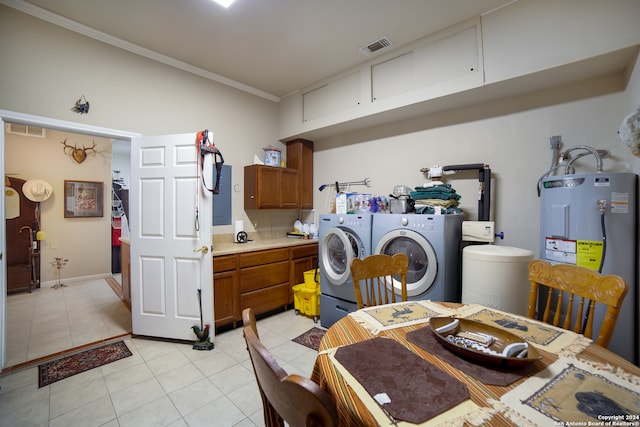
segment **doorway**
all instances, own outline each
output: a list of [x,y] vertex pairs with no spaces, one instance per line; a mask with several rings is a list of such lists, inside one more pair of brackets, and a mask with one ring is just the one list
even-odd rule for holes
[[122,245],[120,237],[129,238],[129,194],[131,171],[131,149],[129,141],[113,140],[111,148],[112,152],[112,156],[111,167],[112,171],[111,194],[111,230],[112,234],[111,245],[111,266],[112,280],[122,286],[123,283],[121,276],[123,267],[121,262],[122,258]]
[[[92,126],[42,117],[13,112],[4,110],[0,110],[0,123],[3,127],[3,132],[0,133],[0,171],[3,175],[7,172],[5,165],[5,137],[4,133],[5,123],[15,123],[39,127],[86,136],[98,138],[107,138],[126,142],[130,141],[132,137],[141,136],[138,134]],[[0,314],[0,360],[0,367],[6,367],[7,320],[6,313],[7,303],[6,280],[6,272],[4,263],[0,263]],[[4,200],[0,200],[1,221],[0,230],[0,253],[6,253],[5,217]],[[61,152],[63,148],[59,148]],[[108,261],[110,265],[110,259]]]

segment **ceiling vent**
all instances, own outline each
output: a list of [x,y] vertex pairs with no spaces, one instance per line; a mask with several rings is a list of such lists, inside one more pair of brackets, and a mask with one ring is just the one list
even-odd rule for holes
[[392,45],[391,41],[387,37],[383,37],[364,46],[359,49],[360,52],[368,56],[372,54],[388,48]]

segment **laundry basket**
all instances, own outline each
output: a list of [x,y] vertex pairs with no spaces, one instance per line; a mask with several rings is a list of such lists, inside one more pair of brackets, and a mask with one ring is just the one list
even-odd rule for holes
[[316,268],[313,270],[305,271],[304,274],[305,282],[292,287],[294,294],[294,307],[296,314],[302,313],[302,314],[313,317],[314,323],[317,323],[320,312],[320,289],[319,282],[315,280],[319,275]]

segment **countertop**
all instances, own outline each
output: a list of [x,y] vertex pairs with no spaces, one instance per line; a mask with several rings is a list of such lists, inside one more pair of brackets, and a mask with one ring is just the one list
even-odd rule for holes
[[[217,256],[262,250],[295,246],[318,243],[318,239],[302,239],[282,237],[280,238],[272,238],[251,240],[244,243],[233,243],[230,236],[229,238],[229,242],[214,241],[212,255]],[[130,244],[129,238],[120,238],[121,243]]]
[[212,254],[214,257],[224,255],[262,250],[312,244],[318,244],[318,239],[302,239],[282,237],[283,238],[262,239],[249,241],[245,243],[221,242],[214,242]]

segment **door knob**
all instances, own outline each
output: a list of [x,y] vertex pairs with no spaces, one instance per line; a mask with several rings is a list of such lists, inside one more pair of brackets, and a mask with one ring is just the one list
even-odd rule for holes
[[208,253],[209,250],[207,246],[205,245],[204,245],[200,248],[193,251],[196,252],[202,252],[204,254]]

